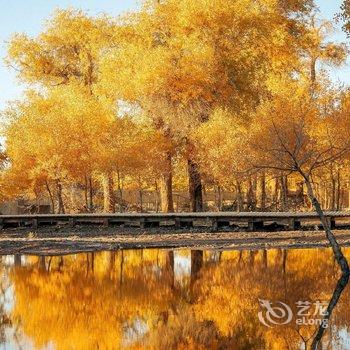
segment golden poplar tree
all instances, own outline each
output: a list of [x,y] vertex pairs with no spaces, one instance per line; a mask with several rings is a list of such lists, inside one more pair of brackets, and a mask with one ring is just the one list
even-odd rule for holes
[[[96,99],[96,106],[107,105],[113,105],[116,101],[109,99],[108,95],[101,95],[98,88],[99,74],[99,62],[108,49],[113,46],[116,26],[112,19],[102,16],[94,18],[86,16],[82,11],[72,10],[58,10],[47,23],[44,31],[34,38],[21,34],[14,35],[9,44],[7,62],[18,70],[18,77],[26,83],[38,84],[49,90],[56,86],[68,86],[72,84],[82,90],[81,96],[86,93],[87,99]],[[107,173],[104,180],[105,206],[106,211],[114,210],[111,202],[113,186],[111,173]],[[92,174],[85,174],[91,179]]]
[[[191,211],[202,210],[202,182],[196,146],[190,136],[193,129],[205,122],[216,107],[230,108],[243,115],[256,107],[260,100],[267,92],[267,83],[282,70],[290,71],[291,61],[297,59],[298,35],[294,35],[303,24],[289,16],[292,12],[304,11],[306,2],[279,2],[267,0],[257,3],[247,0],[233,1],[216,1],[212,3],[202,0],[194,2],[169,0],[164,2],[152,1],[145,1],[139,12],[130,14],[122,18],[118,47],[107,55],[103,65],[105,86],[113,86],[119,98],[139,106],[148,113],[157,128],[161,129],[166,137],[171,138],[175,144],[181,144],[188,165]],[[171,154],[165,154],[163,158],[168,160],[167,173],[167,191],[171,191]]]

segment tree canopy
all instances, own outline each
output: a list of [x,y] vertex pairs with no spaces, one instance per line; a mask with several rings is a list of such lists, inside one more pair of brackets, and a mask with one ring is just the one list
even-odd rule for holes
[[[313,1],[240,0],[236,1],[160,1],[146,0],[138,10],[114,18],[106,15],[90,16],[79,10],[58,10],[48,19],[42,32],[34,38],[24,34],[14,34],[8,45],[7,65],[17,70],[18,78],[29,86],[23,100],[12,102],[3,114],[7,123],[4,128],[6,165],[1,172],[2,198],[49,198],[53,211],[136,210],[194,210],[241,209],[301,207],[307,206],[302,193],[296,202],[299,176],[281,166],[286,160],[276,148],[273,130],[291,147],[300,141],[297,131],[302,133],[302,142],[298,154],[304,165],[314,163],[315,190],[319,191],[317,183],[325,183],[324,207],[333,208],[345,206],[349,200],[347,174],[348,90],[330,83],[327,68],[344,64],[348,53],[346,44],[334,42],[328,39],[333,29],[331,23],[318,19]],[[346,27],[347,6],[345,1],[342,9]],[[329,154],[336,158],[332,164],[326,161]],[[264,165],[273,161],[274,166],[268,169]]]

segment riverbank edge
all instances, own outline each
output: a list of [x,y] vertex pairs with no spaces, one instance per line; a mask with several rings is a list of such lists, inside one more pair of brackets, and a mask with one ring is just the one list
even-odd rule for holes
[[[319,248],[330,247],[323,231],[292,231],[266,232],[202,232],[198,230],[175,232],[164,230],[162,232],[149,230],[137,230],[104,229],[97,227],[88,228],[84,227],[71,229],[64,228],[42,229],[35,231],[28,229],[10,229],[0,231],[0,255],[22,254],[27,255],[62,255],[86,252],[108,251],[124,249],[192,249],[215,250],[250,250],[273,249]],[[350,246],[350,230],[333,230],[341,246]]]

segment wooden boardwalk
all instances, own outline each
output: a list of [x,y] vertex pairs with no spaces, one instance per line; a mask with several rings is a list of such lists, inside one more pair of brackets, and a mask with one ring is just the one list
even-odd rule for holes
[[[197,227],[203,227],[214,231],[224,227],[229,227],[233,228],[242,227],[250,231],[256,231],[268,229],[271,230],[284,228],[291,230],[301,229],[304,224],[318,225],[320,223],[317,214],[313,212],[207,212],[199,213],[171,213],[167,214],[161,213],[126,213],[104,214],[48,214],[26,215],[0,215],[0,228],[17,227],[30,227],[35,229],[46,226],[66,226],[70,227],[79,226],[98,225],[106,227],[113,226],[136,227],[140,228],[161,227],[166,227],[175,229]],[[345,222],[350,226],[350,212],[326,212],[325,215],[333,229]]]

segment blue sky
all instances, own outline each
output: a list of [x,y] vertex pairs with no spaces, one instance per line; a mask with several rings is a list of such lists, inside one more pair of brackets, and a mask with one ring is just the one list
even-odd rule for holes
[[[137,8],[139,0],[10,0],[0,0],[0,55],[1,59],[0,66],[0,110],[6,106],[6,101],[20,97],[23,88],[16,79],[14,72],[5,67],[2,59],[6,53],[6,42],[13,32],[25,32],[31,35],[35,35],[39,32],[46,18],[48,18],[55,8],[60,7],[60,8],[75,7],[86,10],[91,14],[95,14],[105,12],[114,15]],[[332,19],[339,10],[342,0],[316,0],[320,10],[320,16],[324,18]],[[334,81],[340,82],[350,85],[350,62],[345,67],[332,71],[332,77]],[[347,42],[346,37],[338,27],[338,31],[334,35],[334,41],[340,41]],[[187,0],[191,2],[197,0]]]

